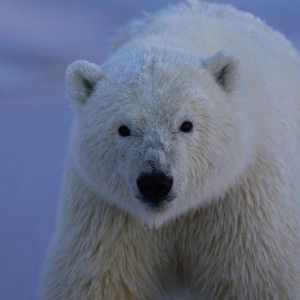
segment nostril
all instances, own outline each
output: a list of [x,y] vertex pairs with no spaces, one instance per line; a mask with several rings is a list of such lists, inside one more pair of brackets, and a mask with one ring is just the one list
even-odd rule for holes
[[144,199],[148,201],[153,203],[158,204],[164,200],[167,196],[171,190],[173,183],[173,178],[169,176],[168,176],[162,172],[154,172],[150,173],[145,173],[138,177],[137,181],[137,185],[140,192]]

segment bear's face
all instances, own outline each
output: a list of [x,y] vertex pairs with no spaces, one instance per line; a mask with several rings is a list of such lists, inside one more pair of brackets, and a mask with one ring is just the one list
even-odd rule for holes
[[241,105],[237,99],[236,74],[238,66],[232,57],[218,54],[207,60],[197,59],[184,54],[163,50],[151,49],[116,55],[101,67],[84,61],[74,62],[67,71],[67,86],[69,94],[74,103],[75,117],[72,139],[72,157],[83,179],[100,198],[128,212],[150,226],[158,226],[193,207],[208,204],[214,197],[220,197],[240,173],[246,164],[249,151],[249,133],[247,143],[244,137],[247,127],[241,113]]

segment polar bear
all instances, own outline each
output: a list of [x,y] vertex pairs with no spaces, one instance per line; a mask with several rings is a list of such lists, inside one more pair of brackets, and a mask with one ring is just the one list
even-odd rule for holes
[[102,66],[85,61],[74,62],[66,71],[66,84],[74,115],[70,144],[65,170],[63,198],[60,204],[56,231],[49,253],[42,291],[43,300],[129,300],[172,299],[247,300],[295,300],[300,298],[299,225],[300,167],[300,58],[297,52],[285,37],[248,13],[242,12],[230,6],[191,1],[170,7],[131,23],[121,35],[115,50]]

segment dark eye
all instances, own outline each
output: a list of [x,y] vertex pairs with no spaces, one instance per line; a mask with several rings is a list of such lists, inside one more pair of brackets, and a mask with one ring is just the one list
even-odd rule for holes
[[190,121],[185,121],[181,124],[180,128],[180,131],[185,132],[183,133],[188,133],[192,131],[193,129],[193,123]]
[[123,125],[119,127],[118,131],[119,135],[123,137],[127,137],[130,136],[131,133],[129,128],[127,126]]

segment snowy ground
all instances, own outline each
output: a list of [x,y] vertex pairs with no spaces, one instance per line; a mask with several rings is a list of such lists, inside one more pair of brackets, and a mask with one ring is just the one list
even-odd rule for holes
[[[1,0],[0,9],[0,192],[0,291],[2,300],[34,300],[41,265],[53,226],[56,206],[60,185],[60,181],[71,116],[67,102],[64,98],[63,81],[65,67],[75,59],[83,58],[100,63],[108,52],[109,38],[115,29],[143,10],[152,11],[168,3],[173,3],[177,1],[157,0],[150,1],[142,0],[84,1],[56,0],[49,1],[27,0]],[[284,32],[300,49],[300,2],[296,0],[234,0],[218,2],[233,3],[240,7],[251,11],[267,21],[277,29]]]

